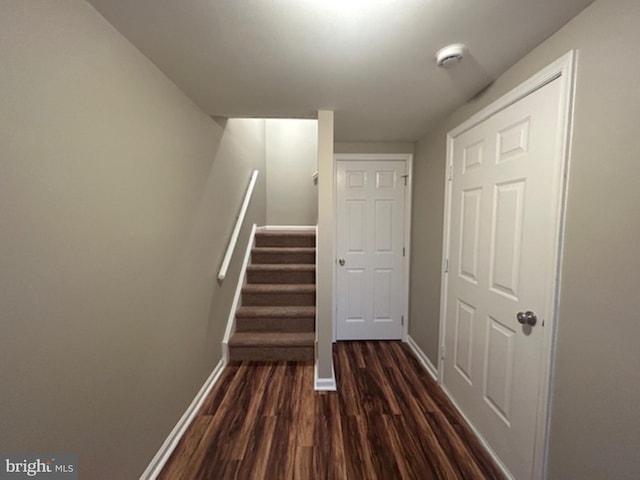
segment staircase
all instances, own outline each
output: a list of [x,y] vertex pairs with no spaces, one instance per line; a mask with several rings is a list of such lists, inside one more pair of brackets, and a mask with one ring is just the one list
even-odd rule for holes
[[230,361],[311,361],[314,357],[316,300],[315,269],[315,231],[271,231],[256,231],[255,245],[252,251],[251,262],[247,268],[247,284],[243,287],[241,304],[236,313],[236,330],[228,342]]

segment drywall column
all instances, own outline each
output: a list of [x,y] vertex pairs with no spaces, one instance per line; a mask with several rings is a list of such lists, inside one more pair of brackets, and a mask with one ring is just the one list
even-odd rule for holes
[[318,225],[317,248],[317,297],[315,386],[315,390],[335,390],[336,386],[333,368],[332,352],[334,277],[334,186],[333,175],[334,171],[333,144],[334,116],[332,111],[318,111]]

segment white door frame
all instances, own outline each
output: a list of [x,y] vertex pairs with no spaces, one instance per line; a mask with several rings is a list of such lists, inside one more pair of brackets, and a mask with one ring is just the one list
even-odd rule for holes
[[[412,173],[413,161],[413,154],[398,153],[392,154],[379,154],[334,154],[334,171],[333,175],[334,189],[334,213],[333,217],[334,223],[334,252],[337,252],[337,240],[338,236],[337,225],[337,169],[339,161],[405,161],[405,174],[408,174],[404,208],[404,239],[405,255],[403,261],[403,311],[402,340],[406,343],[408,335],[409,313],[409,290],[410,268],[410,255],[412,190],[413,177]],[[333,343],[337,341],[337,272],[337,258],[334,258],[333,280],[334,288]]]
[[[443,238],[443,266],[441,280],[440,331],[439,339],[440,351],[444,352],[445,338],[445,326],[447,299],[447,272],[445,267],[449,254],[451,207],[451,183],[448,179],[453,160],[453,143],[455,138],[500,111],[508,107],[554,80],[560,82],[560,99],[561,117],[559,121],[560,139],[557,154],[561,160],[561,186],[556,199],[557,213],[555,229],[551,233],[556,239],[554,250],[553,292],[546,308],[552,314],[543,327],[543,348],[536,430],[533,478],[538,479],[546,478],[548,454],[548,432],[550,420],[551,386],[555,355],[555,345],[556,339],[562,254],[566,205],[566,196],[570,154],[577,54],[572,50],[508,93],[467,120],[447,134],[447,171],[445,181],[445,216]],[[471,424],[467,421],[507,475],[506,469],[484,438]],[[442,358],[438,358],[438,383],[443,384],[444,366]]]

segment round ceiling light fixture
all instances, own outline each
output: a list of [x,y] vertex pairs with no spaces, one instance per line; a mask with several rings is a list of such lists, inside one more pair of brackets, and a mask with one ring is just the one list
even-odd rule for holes
[[459,63],[463,58],[466,51],[466,45],[459,43],[445,46],[438,51],[435,56],[437,64],[439,67],[447,69],[452,67]]

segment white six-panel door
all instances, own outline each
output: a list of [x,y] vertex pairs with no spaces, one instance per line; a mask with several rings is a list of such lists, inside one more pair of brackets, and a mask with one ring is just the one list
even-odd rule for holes
[[401,339],[403,331],[402,320],[405,299],[403,262],[405,203],[405,161],[345,161],[337,161],[336,182],[337,209],[336,236],[336,250],[338,258],[336,299],[337,307],[337,340],[362,339]]
[[517,480],[532,479],[536,437],[538,402],[547,400],[539,395],[543,361],[543,323],[552,313],[550,305],[554,287],[555,252],[559,219],[558,210],[562,165],[558,146],[562,139],[560,120],[560,80],[555,80],[451,140],[452,157],[448,269],[446,280],[445,352],[443,386]]

